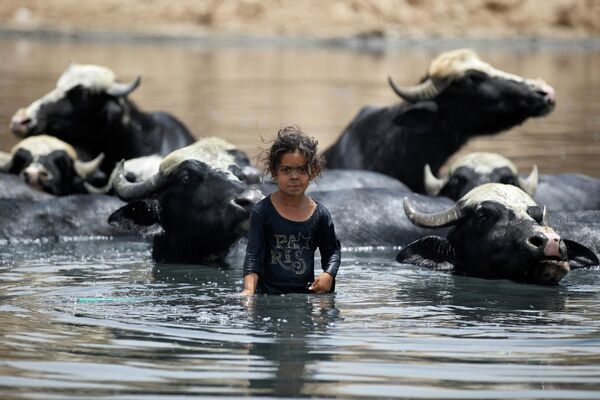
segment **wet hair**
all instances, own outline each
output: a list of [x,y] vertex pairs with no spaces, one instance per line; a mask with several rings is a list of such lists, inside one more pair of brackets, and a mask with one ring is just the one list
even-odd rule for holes
[[318,176],[325,164],[325,160],[317,150],[318,141],[302,132],[297,126],[288,126],[279,130],[276,138],[272,141],[269,149],[263,151],[259,158],[263,165],[266,173],[275,176],[280,164],[281,158],[284,154],[300,151],[307,160],[307,168],[310,179],[314,179]]

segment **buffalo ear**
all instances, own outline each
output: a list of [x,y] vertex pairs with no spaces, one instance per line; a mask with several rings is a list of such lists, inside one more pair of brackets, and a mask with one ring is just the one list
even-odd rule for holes
[[32,154],[28,151],[24,149],[19,149],[12,155],[12,161],[10,164],[10,166],[6,172],[12,174],[18,175],[28,166],[32,163],[33,159]]
[[399,252],[396,259],[399,263],[411,264],[431,269],[438,270],[450,271],[454,269],[455,261],[455,257],[454,250],[451,244],[444,238],[436,236],[427,236],[411,243]]
[[569,264],[571,269],[575,269],[588,267],[600,265],[600,261],[591,249],[581,244],[571,240],[565,239],[564,242],[567,247],[567,252]]
[[161,209],[160,204],[157,200],[139,200],[127,204],[111,214],[108,219],[109,224],[126,230],[135,231],[141,230],[143,227],[147,227],[160,222]]
[[433,122],[436,116],[438,109],[438,107],[436,103],[432,101],[420,101],[420,102],[409,104],[402,104],[398,109],[393,119],[394,124],[408,128],[412,130],[427,132],[433,128]]

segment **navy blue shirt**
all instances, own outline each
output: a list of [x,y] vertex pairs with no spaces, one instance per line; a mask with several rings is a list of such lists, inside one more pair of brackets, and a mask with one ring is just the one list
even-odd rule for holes
[[257,292],[270,294],[293,293],[309,293],[307,286],[314,281],[314,254],[317,248],[320,249],[322,269],[330,274],[335,278],[340,264],[341,256],[340,244],[336,236],[333,222],[329,211],[321,204],[317,202],[317,206],[310,218],[305,221],[300,222],[289,220],[280,215],[273,205],[270,196],[268,196],[254,205],[250,214],[250,224],[248,236],[248,242],[244,264],[244,276],[249,273],[256,273],[258,278]]

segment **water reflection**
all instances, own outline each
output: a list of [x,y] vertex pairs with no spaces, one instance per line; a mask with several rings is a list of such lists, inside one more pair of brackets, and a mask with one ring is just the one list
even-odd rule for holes
[[272,366],[274,373],[267,379],[251,379],[250,388],[255,392],[278,396],[309,396],[313,393],[307,392],[306,384],[315,380],[313,373],[307,366],[319,362],[331,360],[331,352],[326,350],[322,351],[315,347],[311,340],[316,336],[327,336],[327,329],[340,320],[340,312],[335,305],[335,295],[313,295],[259,296],[244,300],[252,325],[257,331],[264,332],[274,338],[273,342],[252,343],[249,347],[249,355],[258,357]]
[[[344,253],[336,295],[256,296],[249,305],[240,299],[242,244],[223,267],[155,264],[150,257],[150,242],[100,242],[42,243],[0,246],[0,390],[6,397],[137,398],[229,395],[350,397],[481,398],[598,398],[600,393],[600,306],[598,270],[572,271],[558,287],[544,287],[463,277],[396,264],[396,252]],[[0,40],[0,125],[0,149],[7,150],[17,141],[6,129],[12,112],[50,90],[69,61],[107,64],[126,80],[141,72],[144,83],[132,97],[145,110],[161,109],[175,113],[198,135],[220,135],[252,153],[283,124],[295,122],[319,139],[322,149],[332,142],[363,104],[387,105],[397,101],[384,81],[391,74],[399,84],[414,84],[439,50],[411,48],[385,53],[363,53],[342,49],[218,48]],[[562,50],[517,52],[490,48],[480,50],[481,57],[502,69],[529,77],[542,76],[558,90],[558,108],[546,118],[532,120],[508,133],[471,142],[464,151],[498,151],[515,160],[519,168],[527,169],[536,162],[543,173],[574,171],[598,176],[600,167],[600,77],[597,73],[600,53]]]
[[559,315],[567,310],[567,302],[571,295],[565,287],[520,284],[506,280],[490,280],[440,273],[428,275],[424,280],[402,282],[398,289],[396,296],[398,300],[445,314],[455,327],[483,326],[487,324],[501,325],[512,328],[520,326],[525,326],[535,330],[544,325],[561,323]]

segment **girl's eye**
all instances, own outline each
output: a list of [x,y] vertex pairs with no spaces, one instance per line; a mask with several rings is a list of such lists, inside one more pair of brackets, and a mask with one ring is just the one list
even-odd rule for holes
[[281,166],[280,171],[284,173],[288,173],[289,172],[289,168],[287,167],[282,167]]

